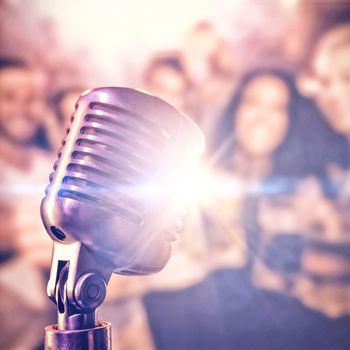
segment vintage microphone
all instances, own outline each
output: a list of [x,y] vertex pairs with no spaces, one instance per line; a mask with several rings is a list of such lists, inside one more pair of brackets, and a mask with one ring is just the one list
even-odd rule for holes
[[54,241],[50,277],[48,284],[48,295],[58,306],[58,323],[45,328],[45,350],[111,349],[111,323],[97,320],[96,308],[104,301],[107,285],[112,273],[128,275],[141,275],[157,272],[165,266],[171,254],[171,242],[176,239],[176,232],[181,228],[185,202],[178,185],[184,182],[192,163],[204,152],[204,136],[198,127],[183,114],[159,98],[138,90],[126,88],[108,87],[87,91],[79,98],[56,161],[41,209],[42,220],[48,233]]

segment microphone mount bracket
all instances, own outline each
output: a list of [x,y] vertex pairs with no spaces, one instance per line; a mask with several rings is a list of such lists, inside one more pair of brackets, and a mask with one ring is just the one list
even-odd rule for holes
[[60,330],[70,330],[89,329],[98,326],[96,311],[97,307],[101,305],[105,298],[106,294],[106,286],[113,271],[112,267],[93,254],[83,245],[79,242],[68,244],[63,244],[58,242],[54,242],[50,276],[48,284],[48,296],[56,303],[58,312],[58,321],[57,328]]

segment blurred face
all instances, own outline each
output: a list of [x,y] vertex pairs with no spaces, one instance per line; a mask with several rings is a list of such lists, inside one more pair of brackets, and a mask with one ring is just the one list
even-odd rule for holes
[[35,72],[22,68],[9,68],[0,71],[0,135],[13,143],[26,145],[32,141],[42,119],[43,109],[43,102],[41,85],[37,78]]
[[250,155],[255,156],[268,156],[280,145],[286,134],[289,122],[288,112],[289,94],[287,87],[281,80],[271,75],[265,75],[256,78],[249,83],[244,91],[240,106],[237,111],[234,133],[237,141],[243,150]]
[[315,79],[317,83],[317,88],[314,95],[315,101],[323,113],[334,130],[350,137],[350,41],[347,45],[343,45],[333,49],[320,48],[316,54],[312,67]]
[[185,104],[186,81],[182,74],[176,70],[170,67],[166,66],[159,66],[153,70],[151,77],[149,80],[148,87],[152,93],[160,97],[171,104],[175,106],[176,108],[183,109]]
[[206,59],[210,55],[216,50],[218,46],[219,40],[217,35],[213,29],[209,27],[209,28],[198,29],[194,31],[190,35],[187,40],[187,48],[193,56],[200,57]]

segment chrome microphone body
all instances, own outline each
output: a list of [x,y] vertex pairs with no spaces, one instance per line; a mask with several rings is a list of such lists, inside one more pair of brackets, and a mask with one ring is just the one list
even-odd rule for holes
[[52,238],[62,243],[81,242],[92,251],[113,264],[115,272],[126,274],[145,274],[159,271],[167,262],[170,252],[169,236],[178,228],[176,226],[181,217],[173,219],[174,227],[166,221],[173,210],[171,200],[166,194],[166,186],[172,186],[172,180],[176,181],[176,172],[187,159],[199,155],[203,152],[203,141],[201,133],[194,123],[170,105],[155,97],[136,90],[124,88],[101,88],[90,91],[79,99],[56,162],[47,194],[42,203],[42,215],[45,227]]
[[190,119],[161,99],[139,90],[125,88],[110,87],[88,90],[78,100],[55,164],[41,209],[42,220],[48,233],[54,241],[54,248],[48,292],[51,299],[58,305],[59,319],[57,329],[47,330],[47,342],[54,350],[58,332],[99,327],[94,311],[104,300],[106,286],[112,272],[129,275],[154,273],[162,269],[169,259],[171,252],[171,243],[176,237],[176,233],[181,227],[181,220],[184,214],[182,198],[177,197],[177,179],[186,175],[186,168],[204,152],[204,138],[202,132]]

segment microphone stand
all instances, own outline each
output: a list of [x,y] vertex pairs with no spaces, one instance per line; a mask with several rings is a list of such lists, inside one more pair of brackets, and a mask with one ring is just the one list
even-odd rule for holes
[[51,266],[50,277],[48,284],[48,294],[51,300],[57,305],[58,315],[58,323],[45,327],[45,350],[111,350],[111,323],[97,320],[97,308],[104,301],[106,293],[106,286],[109,280],[113,270],[111,266],[97,258],[83,245],[79,242],[68,244],[63,244],[54,242]]

